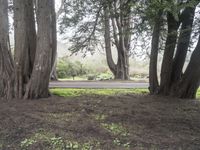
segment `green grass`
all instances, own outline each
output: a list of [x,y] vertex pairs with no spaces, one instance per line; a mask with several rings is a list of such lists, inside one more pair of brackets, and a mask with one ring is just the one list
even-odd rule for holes
[[40,131],[34,134],[30,137],[28,137],[22,140],[20,144],[21,150],[27,150],[31,147],[30,146],[40,143],[38,144],[47,144],[49,149],[58,150],[62,150],[66,149],[73,150],[90,150],[94,148],[95,147],[99,147],[100,143],[100,142],[95,140],[93,141],[89,141],[85,143],[81,143],[77,141],[73,141],[67,140],[62,137],[56,137],[54,133],[47,132],[44,130],[45,131]]
[[139,89],[69,89],[55,88],[50,90],[52,94],[59,96],[66,97],[76,97],[84,95],[97,95],[112,96],[116,95],[131,94],[144,94],[148,93],[148,89],[141,89],[143,88]]
[[199,88],[196,94],[196,96],[199,100],[200,96],[200,90]]

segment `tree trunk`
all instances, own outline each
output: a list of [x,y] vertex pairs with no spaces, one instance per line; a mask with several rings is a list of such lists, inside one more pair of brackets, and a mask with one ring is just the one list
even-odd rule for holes
[[54,29],[52,28],[55,20],[53,19],[54,13],[53,11],[52,13],[52,8],[54,8],[54,0],[38,0],[38,10],[37,15],[38,31],[37,42],[36,55],[33,70],[30,81],[29,82],[27,86],[26,93],[24,97],[25,99],[30,98],[30,99],[45,98],[49,96],[49,89],[48,89],[51,70],[52,68],[52,59],[54,52],[55,54],[54,41],[55,37],[52,36],[54,36],[53,31]]
[[23,98],[23,96],[25,92],[25,88],[30,78],[32,71],[35,58],[36,44],[36,37],[35,22],[33,6],[33,0],[14,0],[14,21],[15,41],[15,67],[15,97],[18,98]]
[[200,45],[200,36],[198,42],[198,43],[191,57],[191,59],[189,64],[185,72],[181,81],[177,84],[176,88],[175,88],[171,91],[171,95],[175,97],[184,98],[189,98],[194,99],[196,97],[196,93],[199,87],[200,79]]
[[177,36],[177,32],[179,25],[179,24],[175,19],[171,13],[169,13],[167,14],[168,32],[167,39],[166,41],[165,48],[162,65],[161,72],[161,81],[160,85],[159,94],[164,95],[168,95],[170,90],[171,78],[172,66],[174,53],[176,45]]
[[[115,10],[115,13],[120,13],[118,17],[115,17],[117,23],[119,40],[118,44],[116,46],[118,53],[117,70],[115,77],[115,79],[125,80],[129,80],[129,57],[130,41],[131,36],[130,35],[130,7],[124,7],[124,2],[121,0],[119,2],[120,5],[119,12],[116,11],[118,10]],[[114,5],[116,5],[115,3]]]
[[111,42],[110,27],[109,12],[108,8],[106,7],[108,6],[104,6],[104,21],[105,35],[104,33],[105,45],[106,55],[107,63],[109,68],[115,77],[116,73],[116,66],[114,62],[112,57]]
[[57,65],[57,56],[55,56],[54,66],[53,67],[51,71],[51,75],[50,76],[52,81],[57,81],[58,80],[56,67]]
[[9,39],[9,34],[8,11],[8,1],[6,0],[0,0],[0,78],[1,76],[0,85],[0,98],[9,99],[13,98],[14,90],[13,86],[14,82],[14,69],[13,60],[11,54]]
[[150,94],[157,94],[159,85],[158,81],[157,70],[157,61],[158,57],[159,43],[160,34],[161,26],[161,21],[162,13],[161,9],[158,13],[157,17],[155,19],[155,23],[153,31],[151,47],[150,63],[149,70],[149,83],[150,87],[149,85]]
[[53,0],[52,3],[52,10],[51,8],[52,12],[52,30],[53,44],[52,49],[53,47],[52,62],[51,76],[51,80],[55,80],[53,81],[57,80],[57,75],[56,71],[57,61],[56,63],[57,57],[57,27],[56,23],[57,17],[55,10],[55,0]]
[[186,58],[189,45],[191,36],[193,22],[194,18],[195,8],[187,7],[189,8],[185,8],[185,10],[183,12],[181,22],[182,20],[182,24],[178,41],[177,49],[175,57],[173,63],[172,76],[171,81],[172,79],[172,83],[176,83],[177,82],[181,79],[182,71],[185,61]]

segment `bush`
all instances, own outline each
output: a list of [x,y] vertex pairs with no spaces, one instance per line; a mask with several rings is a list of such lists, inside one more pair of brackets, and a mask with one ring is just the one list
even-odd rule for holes
[[82,76],[87,74],[88,70],[82,63],[78,61],[74,62],[70,61],[66,58],[62,58],[58,60],[57,67],[57,72],[58,78],[65,78],[78,76]]
[[87,80],[96,80],[96,75],[94,75],[90,74],[90,76],[89,74]]

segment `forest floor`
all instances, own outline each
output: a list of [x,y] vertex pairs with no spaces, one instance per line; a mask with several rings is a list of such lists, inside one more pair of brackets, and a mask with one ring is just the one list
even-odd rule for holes
[[0,108],[0,150],[63,150],[67,149],[72,150],[99,150],[155,150],[200,150],[200,101],[196,100],[184,100],[151,96],[143,94],[142,95],[126,93],[125,95],[120,94],[111,96],[109,95],[88,95],[73,97],[63,97],[53,96],[47,99],[34,100],[30,101],[19,100],[6,102],[1,101]]

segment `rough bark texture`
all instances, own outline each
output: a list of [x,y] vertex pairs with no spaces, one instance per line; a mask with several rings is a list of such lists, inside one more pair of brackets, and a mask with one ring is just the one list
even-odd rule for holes
[[9,35],[8,12],[8,4],[7,0],[0,0],[0,78],[1,76],[0,83],[0,98],[9,99],[13,98],[14,91],[13,87],[14,81],[14,69],[13,60],[11,54],[9,39]]
[[52,58],[55,50],[54,45],[55,44],[53,30],[52,26],[54,26],[54,20],[53,18],[54,14],[52,13],[52,9],[54,6],[54,1],[52,0],[38,0],[38,8],[37,17],[38,29],[37,42],[36,55],[33,70],[30,81],[29,82],[27,86],[26,93],[24,97],[26,100],[27,98],[34,99],[48,97],[49,95],[49,90],[48,90],[50,75],[52,67]]
[[196,97],[196,93],[199,87],[200,81],[200,47],[200,38],[199,36],[199,40],[197,45],[191,57],[190,63],[189,64],[184,74],[182,79],[179,84],[177,84],[176,88],[174,88],[171,94],[173,96],[181,98],[190,98],[192,99]]
[[28,82],[30,78],[32,71],[35,57],[36,43],[36,38],[35,23],[33,5],[33,0],[14,0],[14,21],[15,41],[15,97],[18,98],[22,98],[25,92],[25,89]]
[[150,94],[156,94],[158,92],[159,82],[158,84],[157,67],[157,63],[159,47],[159,39],[160,37],[161,23],[162,12],[161,9],[158,13],[157,17],[155,19],[155,23],[153,31],[151,47],[150,63],[149,70],[149,83],[150,87],[149,85]]
[[171,80],[172,84],[178,82],[181,78],[183,68],[187,54],[188,49],[190,41],[192,29],[193,22],[194,18],[195,8],[188,7],[183,11],[181,19],[182,23],[182,24],[179,37],[178,42],[176,53],[173,63],[172,75]]
[[179,26],[179,22],[177,22],[171,13],[169,13],[167,14],[168,32],[167,39],[166,41],[165,48],[162,65],[161,72],[161,82],[159,92],[162,95],[168,95],[170,90],[171,78],[172,66],[174,53],[175,51],[177,36],[177,31]]

